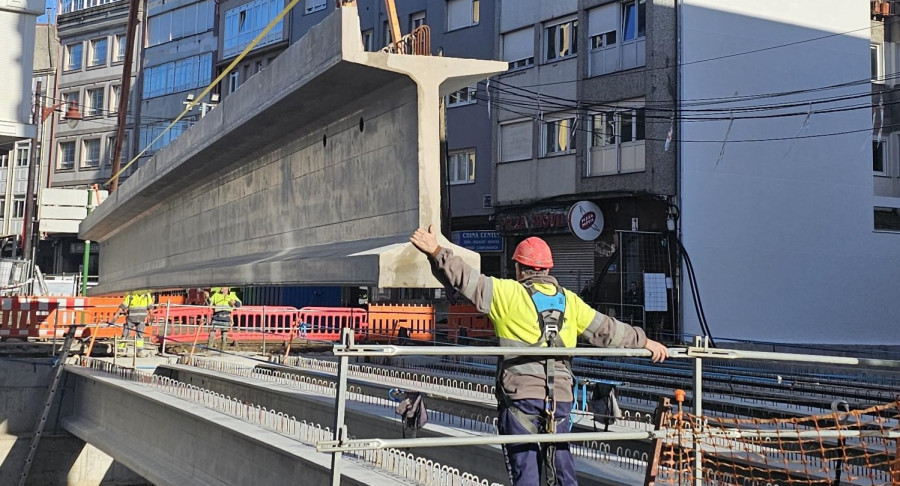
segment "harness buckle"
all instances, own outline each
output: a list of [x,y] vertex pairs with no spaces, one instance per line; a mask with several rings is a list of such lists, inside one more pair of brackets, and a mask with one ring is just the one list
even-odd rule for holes
[[544,333],[543,338],[548,341],[552,341],[559,332],[559,328],[557,324],[547,324],[544,328]]
[[543,409],[544,420],[542,421],[544,432],[550,434],[556,433],[556,423],[555,419],[556,405],[556,401],[546,397],[544,400],[544,411]]

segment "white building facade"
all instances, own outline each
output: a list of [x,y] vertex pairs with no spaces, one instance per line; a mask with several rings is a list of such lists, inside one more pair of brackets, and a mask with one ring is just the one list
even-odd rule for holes
[[[716,0],[685,0],[680,6],[680,119],[677,136],[680,161],[681,232],[695,269],[711,333],[721,340],[730,339],[790,343],[864,344],[900,344],[900,335],[895,331],[900,308],[895,289],[900,288],[900,234],[875,227],[875,207],[897,208],[899,199],[873,187],[873,115],[870,105],[870,3],[863,0],[823,0],[811,8],[807,2]],[[683,310],[686,334],[700,334],[701,328],[687,296]]]

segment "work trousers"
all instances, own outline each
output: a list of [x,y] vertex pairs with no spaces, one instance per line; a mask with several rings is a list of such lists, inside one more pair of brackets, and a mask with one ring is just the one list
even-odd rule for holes
[[[547,486],[540,484],[540,473],[544,466],[543,448],[550,444],[526,443],[503,445],[507,468],[513,486]],[[555,458],[557,485],[564,486],[577,486],[577,481],[574,460],[570,452],[568,443],[555,443],[556,451]],[[499,415],[498,426],[500,435],[530,434],[506,407],[501,407]],[[512,405],[533,418],[531,422],[540,429],[539,419],[544,409],[544,400],[527,399],[525,400],[513,400]],[[557,426],[557,433],[568,433],[570,429],[569,416],[573,405],[572,402],[557,402],[555,414],[555,418],[560,421]]]
[[136,337],[140,340],[143,338],[146,318],[146,315],[133,315],[129,314],[126,319],[126,324],[123,331],[123,337],[127,338],[131,337],[132,330],[136,333]]

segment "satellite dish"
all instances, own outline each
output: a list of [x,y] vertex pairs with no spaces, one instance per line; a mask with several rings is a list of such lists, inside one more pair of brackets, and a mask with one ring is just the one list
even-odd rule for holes
[[572,234],[578,238],[585,241],[592,241],[598,238],[602,232],[604,224],[604,218],[601,210],[595,203],[588,201],[581,201],[574,204],[569,210],[567,219],[569,228]]

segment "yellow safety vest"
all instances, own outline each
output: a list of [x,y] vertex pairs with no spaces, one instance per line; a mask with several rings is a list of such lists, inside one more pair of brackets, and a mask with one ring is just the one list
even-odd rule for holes
[[[500,346],[529,346],[538,342],[542,337],[537,312],[531,297],[523,285],[515,280],[492,278],[493,290],[488,318],[494,323]],[[559,336],[566,347],[576,347],[578,336],[585,331],[596,315],[596,311],[586,304],[572,292],[566,289],[562,289],[566,299],[564,321],[559,331]],[[534,283],[535,289],[547,295],[553,295],[557,292],[552,284]]]

